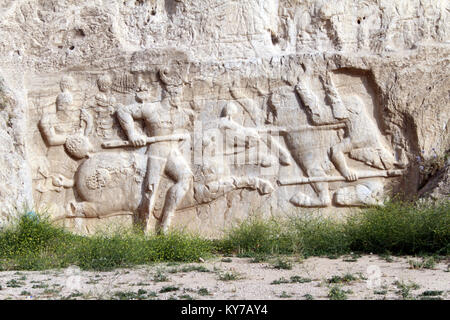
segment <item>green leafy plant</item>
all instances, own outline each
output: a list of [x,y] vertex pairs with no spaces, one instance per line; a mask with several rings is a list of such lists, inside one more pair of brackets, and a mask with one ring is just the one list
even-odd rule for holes
[[328,293],[328,296],[330,300],[345,300],[348,298],[347,293],[350,293],[347,291],[342,289],[340,286],[334,285],[335,286],[331,286]]
[[396,292],[404,299],[410,299],[412,298],[411,294],[411,290],[416,290],[420,288],[421,287],[417,284],[412,282],[406,283],[402,281],[395,281],[394,284],[399,290]]
[[232,281],[236,280],[241,279],[241,275],[238,273],[234,271],[230,271],[228,272],[224,272],[220,273],[218,279],[222,281]]
[[200,288],[197,292],[199,295],[204,296],[211,295],[211,294],[208,290],[207,288]]
[[174,286],[166,286],[162,288],[161,288],[159,292],[162,293],[170,292],[174,291],[178,291],[179,289],[178,287]]
[[330,283],[350,283],[350,282],[358,280],[358,278],[349,273],[348,273],[343,276],[339,276],[335,275],[328,279],[327,282]]
[[276,269],[280,269],[291,270],[292,268],[292,263],[289,261],[285,259],[278,258],[274,264],[273,263],[273,268]]

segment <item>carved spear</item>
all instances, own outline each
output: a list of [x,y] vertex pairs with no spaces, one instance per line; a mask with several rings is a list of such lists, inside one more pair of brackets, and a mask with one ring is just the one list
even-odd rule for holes
[[334,124],[318,125],[316,126],[304,125],[294,128],[273,127],[269,127],[257,128],[258,133],[283,133],[294,132],[309,131],[326,130],[330,130],[346,128],[346,124],[344,123],[338,123]]
[[[304,184],[320,182],[346,181],[345,177],[341,176],[321,176],[317,177],[303,177],[285,178],[281,178],[277,180],[278,185],[285,185]],[[367,170],[363,171],[358,171],[358,178],[386,177],[390,177],[399,176],[403,174],[403,170],[392,170],[374,171],[370,171]]]
[[[177,134],[161,136],[147,137],[146,140],[146,144],[157,143],[155,142],[177,141],[186,140],[190,139],[190,135],[185,133],[183,134]],[[107,141],[102,143],[102,147],[104,148],[108,148],[127,147],[132,146],[131,142],[126,140],[114,140],[110,141]]]

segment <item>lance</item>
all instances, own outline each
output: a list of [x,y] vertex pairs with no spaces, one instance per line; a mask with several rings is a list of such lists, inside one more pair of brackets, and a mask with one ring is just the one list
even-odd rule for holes
[[[304,177],[286,178],[282,178],[277,180],[278,185],[285,185],[304,184],[320,182],[327,182],[344,181],[348,181],[342,176],[320,176],[318,177]],[[403,170],[385,170],[381,171],[358,171],[358,178],[365,178],[382,177],[386,177],[384,178],[390,177],[399,176],[403,174]]]
[[341,129],[346,127],[345,123],[337,123],[335,124],[320,125],[316,126],[304,125],[294,128],[272,127],[261,128],[257,128],[258,133],[285,133],[292,132],[311,131],[330,130]]
[[[146,140],[146,144],[149,144],[158,142],[177,141],[186,140],[190,139],[190,135],[185,133],[181,134],[177,134],[161,136],[147,137]],[[122,140],[113,140],[111,141],[107,141],[102,143],[102,147],[104,148],[108,148],[127,147],[132,146],[131,142],[130,141]]]

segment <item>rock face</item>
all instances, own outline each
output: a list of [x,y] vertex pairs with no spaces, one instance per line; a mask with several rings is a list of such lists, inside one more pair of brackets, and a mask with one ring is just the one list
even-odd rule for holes
[[182,228],[212,236],[252,215],[299,215],[311,210],[330,215],[340,215],[354,207],[379,203],[395,191],[411,195],[418,191],[420,180],[418,156],[425,159],[450,148],[449,119],[449,3],[444,0],[349,0],[335,1],[309,0],[126,0],[66,1],[4,0],[0,5],[0,72],[1,161],[0,198],[3,222],[12,214],[6,209],[25,204],[47,210],[56,221],[78,232],[88,233],[105,226],[138,224],[148,231]]
[[419,195],[423,198],[428,198],[434,200],[449,200],[450,194],[450,160],[447,160],[445,166],[441,169],[433,176],[429,179],[425,185],[419,190]]
[[17,212],[32,205],[32,185],[31,176],[27,161],[26,142],[26,135],[27,131],[26,122],[26,105],[21,102],[26,100],[23,89],[18,89],[15,93],[6,85],[5,80],[0,73],[0,166],[1,170],[0,175],[0,204],[1,208],[0,219],[0,226],[6,224],[15,216]]

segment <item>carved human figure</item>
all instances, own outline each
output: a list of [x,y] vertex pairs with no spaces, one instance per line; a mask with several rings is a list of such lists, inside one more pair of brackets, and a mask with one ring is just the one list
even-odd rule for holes
[[[73,105],[73,97],[71,91],[73,84],[73,79],[68,76],[63,76],[60,82],[60,92],[56,99],[56,112],[52,113],[45,113],[40,120],[38,125],[42,135],[48,146],[50,147],[47,153],[47,158],[50,165],[51,171],[47,177],[51,179],[56,191],[60,192],[64,188],[71,188],[73,185],[73,175],[77,167],[77,162],[76,160],[80,158],[78,154],[72,152],[74,141],[82,139],[89,134],[92,128],[92,118],[86,110],[81,110]],[[86,143],[87,148],[86,152],[90,151],[90,144]]]
[[[231,104],[224,109],[222,113],[226,112],[227,116],[221,116],[222,127],[232,129],[237,132],[242,132],[243,136],[253,137],[255,142],[269,144],[272,155],[276,156],[280,165],[287,166],[291,165],[291,159],[288,151],[275,139],[271,135],[267,135],[266,140],[261,136],[260,131],[265,133],[265,130],[259,130],[255,128],[244,127],[233,120],[233,116],[237,113],[237,109],[235,105]],[[239,89],[231,88],[230,91],[231,95],[239,104],[242,107],[257,126],[265,124],[264,116],[259,108],[257,107],[252,99],[248,99]],[[266,155],[259,151],[258,158],[261,166],[266,167],[270,166],[272,162],[270,155]]]
[[[140,221],[147,231],[149,215],[153,212],[155,202],[155,198],[162,175],[165,174],[172,179],[174,183],[168,190],[166,194],[159,227],[159,231],[164,233],[168,231],[173,216],[178,206],[188,191],[192,177],[192,173],[190,167],[180,151],[177,141],[162,141],[148,145],[146,153],[148,159],[146,179],[144,183],[144,192],[139,215]],[[176,116],[184,111],[178,106],[179,98],[179,90],[172,90],[170,96],[168,90],[164,91],[162,101],[154,103],[147,102],[150,97],[149,92],[144,90],[137,93],[136,96],[139,103],[137,103],[125,106],[117,111],[117,117],[121,126],[132,145],[136,147],[141,147],[146,145],[146,136],[138,133],[134,126],[134,120],[143,120],[148,134],[152,137],[165,136],[169,136],[174,134],[175,127],[174,122],[178,116]]]
[[[73,97],[71,91],[73,84],[73,79],[68,76],[64,76],[60,82],[60,87],[61,91],[58,95],[56,101],[56,113],[47,113],[43,115],[39,123],[39,127],[44,138],[49,146],[57,146],[64,145],[68,136],[79,133],[88,135],[92,127],[92,119],[85,109],[81,110],[73,106]],[[85,122],[84,129],[83,127],[81,121]]]
[[[269,181],[253,176],[237,176],[232,174],[227,160],[227,156],[234,155],[238,152],[243,152],[248,149],[254,147],[254,144],[260,142],[261,138],[258,132],[255,128],[244,127],[232,119],[238,113],[237,106],[233,103],[228,103],[222,110],[219,118],[217,122],[213,121],[217,126],[208,130],[203,133],[202,146],[203,161],[201,170],[202,182],[194,184],[194,194],[195,200],[199,203],[206,203],[218,198],[233,190],[242,189],[249,189],[256,190],[262,195],[272,192],[274,189]],[[271,165],[271,161],[267,157],[262,159],[259,164],[263,166]],[[226,140],[225,147],[218,145],[224,142],[222,138],[225,134]],[[228,131],[231,136],[226,136]]]
[[[321,79],[325,86],[325,90],[330,106],[323,106],[319,103],[317,98],[308,87],[303,79],[295,87],[310,115],[312,123],[317,126],[338,123],[345,123],[346,133],[340,142],[330,147],[328,151],[329,156],[336,169],[344,176],[347,181],[354,181],[358,180],[358,173],[348,166],[345,156],[347,153],[353,158],[380,169],[391,169],[394,164],[394,158],[383,146],[378,128],[374,120],[370,118],[361,99],[356,96],[350,96],[342,100],[331,81],[330,76],[325,79]],[[312,185],[318,194],[318,199],[314,199],[300,192],[290,199],[292,204],[299,206],[325,206],[330,204],[331,200],[329,194],[327,182],[317,182]],[[313,160],[304,159],[303,166],[306,167],[306,175],[315,177],[326,176],[326,172]],[[327,108],[331,109],[331,112],[327,112]]]
[[395,161],[392,155],[386,150],[381,141],[381,135],[377,126],[373,119],[369,117],[362,99],[355,95],[347,96],[342,100],[331,81],[330,76],[324,81],[327,93],[330,100],[334,118],[332,119],[324,119],[321,117],[323,106],[319,105],[313,93],[311,93],[304,82],[300,81],[296,88],[306,106],[310,111],[312,120],[315,125],[343,122],[346,126],[346,135],[341,142],[331,147],[330,152],[330,156],[333,163],[341,174],[349,181],[354,181],[358,179],[358,174],[348,166],[344,154],[349,153],[351,157],[365,162],[365,163],[380,169],[392,169]]
[[98,137],[105,138],[110,138],[113,134],[114,117],[116,100],[111,94],[112,81],[110,75],[101,75],[97,80],[97,85],[100,92],[95,96],[95,102],[94,106],[95,116],[95,132]]
[[[255,127],[253,128],[243,126],[233,119],[238,113],[238,108],[233,102],[229,102],[222,110],[218,123],[218,128],[223,135],[225,136],[224,155],[248,154],[248,161],[250,162],[257,161],[262,167],[267,167],[272,164],[272,160],[266,155],[259,151],[258,145],[264,142]],[[235,163],[239,165],[244,163]]]
[[[293,122],[302,120],[294,117],[289,118],[289,115],[284,115],[276,120],[274,123],[285,126],[290,127],[284,135],[285,142],[293,158],[298,165],[305,173],[309,177],[325,177],[332,165],[328,158],[327,151],[332,140],[332,136],[329,132],[308,130],[302,131],[293,130],[306,124],[306,116],[304,116],[304,123],[297,123]],[[289,201],[295,206],[314,207],[324,207],[331,204],[331,199],[327,182],[316,182],[311,185],[317,196],[311,197],[301,192],[296,193]],[[284,92],[275,91],[271,94],[269,102],[273,113],[278,114],[287,112],[280,112],[286,109],[293,113],[291,103],[298,103],[296,99],[289,98]]]

